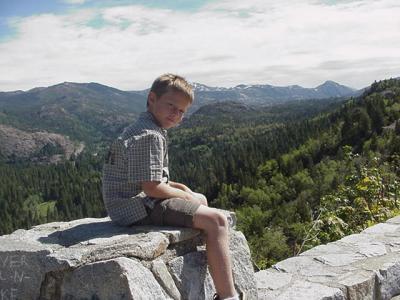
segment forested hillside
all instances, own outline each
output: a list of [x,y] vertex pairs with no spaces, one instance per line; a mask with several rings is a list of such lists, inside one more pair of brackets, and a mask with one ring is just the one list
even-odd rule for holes
[[36,164],[23,162],[12,164],[0,163],[0,235],[10,233],[19,228],[28,228],[33,225],[60,220],[71,220],[84,217],[100,217],[106,215],[102,201],[101,188],[101,169],[103,158],[98,156],[85,155],[80,156],[76,161],[68,161],[62,164]]
[[[267,159],[257,167],[255,176],[248,180],[245,172],[241,171],[231,181],[227,180],[217,189],[219,193],[215,201],[215,205],[236,211],[238,215],[239,227],[248,238],[255,262],[261,268],[267,267],[276,262],[319,244],[328,242],[359,231],[375,223],[383,221],[399,212],[400,130],[400,80],[388,80],[371,85],[371,89],[358,99],[353,99],[345,103],[340,109],[297,124],[287,125],[288,132],[296,137],[305,131],[309,138],[306,142],[287,153],[271,153],[266,155]],[[289,139],[293,137],[283,135]],[[301,131],[306,126],[307,130]]]
[[[398,211],[397,198],[398,194],[400,159],[400,127],[397,123],[400,117],[400,81],[392,79],[375,83],[362,96],[345,100],[339,99],[305,100],[264,107],[247,106],[242,103],[221,103],[203,107],[195,113],[178,128],[170,131],[170,159],[172,180],[184,182],[198,191],[206,194],[211,205],[236,211],[238,216],[238,226],[245,234],[253,251],[254,262],[261,268],[318,244],[337,239],[385,219]],[[26,228],[34,224],[58,220],[69,220],[88,216],[97,217],[106,215],[101,198],[101,170],[105,148],[97,148],[95,153],[86,151],[62,164],[52,165],[40,165],[25,161],[0,162],[0,234],[9,233],[18,228]]]

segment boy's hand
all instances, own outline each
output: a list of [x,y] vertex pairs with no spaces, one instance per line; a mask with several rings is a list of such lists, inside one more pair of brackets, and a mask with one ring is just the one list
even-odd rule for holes
[[155,198],[165,199],[170,198],[178,197],[186,200],[191,201],[199,202],[200,204],[208,206],[206,197],[202,194],[194,192],[184,185],[179,183],[169,182],[171,183],[159,182],[142,182],[142,188],[146,195]]
[[208,206],[208,204],[206,196],[200,193],[195,192],[191,191],[190,193],[192,194],[196,201],[198,201],[202,204]]
[[191,201],[195,201],[207,206],[208,206],[207,198],[203,194],[195,192],[193,192],[190,188],[185,185],[184,184],[175,182],[169,181],[169,185],[175,188],[180,189],[186,193],[189,194],[185,199]]

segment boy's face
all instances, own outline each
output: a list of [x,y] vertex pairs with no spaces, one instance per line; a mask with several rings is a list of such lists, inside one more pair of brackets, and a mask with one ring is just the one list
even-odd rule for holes
[[148,98],[148,111],[152,113],[158,123],[159,126],[165,129],[171,128],[175,126],[181,122],[183,117],[190,105],[190,101],[186,95],[178,91],[170,90],[165,93],[159,97],[153,92],[150,92]]

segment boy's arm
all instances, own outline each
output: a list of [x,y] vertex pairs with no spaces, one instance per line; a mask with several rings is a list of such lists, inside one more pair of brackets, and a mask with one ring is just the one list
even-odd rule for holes
[[184,184],[171,181],[168,182],[171,187],[179,189],[189,193],[193,193],[191,189],[185,185]]
[[145,194],[148,196],[155,198],[165,199],[170,198],[175,198],[175,197],[187,200],[193,200],[194,196],[189,192],[183,190],[179,188],[170,185],[170,184],[163,182],[153,181],[150,181],[146,182],[142,182],[142,188]]
[[202,203],[207,203],[207,199],[204,195],[200,193],[194,192],[188,187],[185,185],[184,184],[175,182],[169,181],[169,185],[172,187],[183,190],[184,191],[192,195],[192,197],[193,197]]

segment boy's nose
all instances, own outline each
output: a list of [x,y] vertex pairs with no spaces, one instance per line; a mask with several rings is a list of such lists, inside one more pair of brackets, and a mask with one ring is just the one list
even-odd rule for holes
[[176,116],[179,117],[181,117],[183,115],[178,108],[174,107],[171,108],[171,113]]

